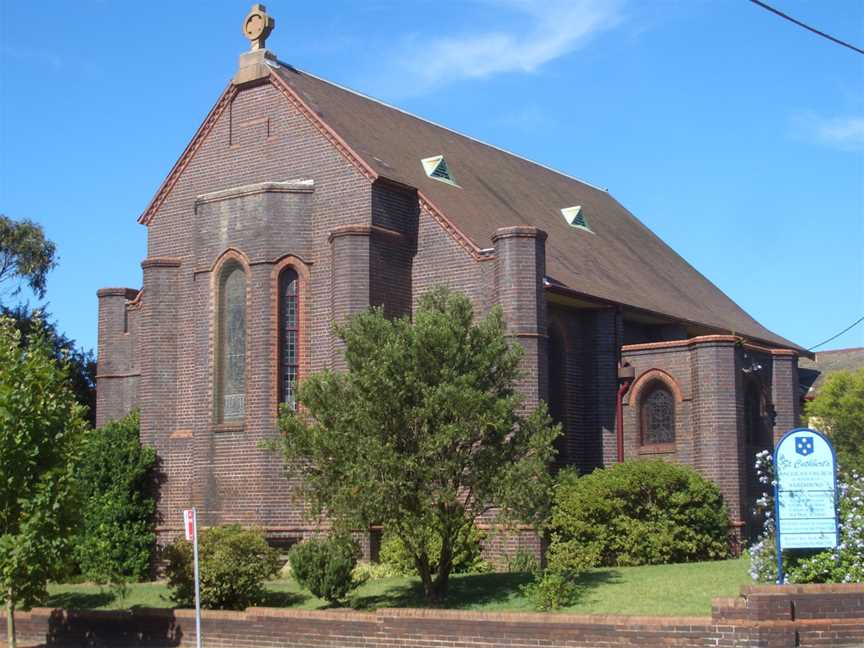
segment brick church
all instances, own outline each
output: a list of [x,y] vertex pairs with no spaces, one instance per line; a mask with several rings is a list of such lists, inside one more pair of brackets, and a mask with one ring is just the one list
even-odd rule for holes
[[722,489],[735,523],[744,535],[756,488],[752,457],[798,422],[797,358],[808,352],[764,328],[641,223],[607,191],[430,122],[282,63],[263,44],[275,21],[257,4],[243,23],[253,48],[241,55],[238,70],[139,219],[149,233],[142,288],[106,288],[99,291],[97,423],[101,424],[140,408],[142,442],[157,449],[162,470],[158,531],[163,540],[180,533],[182,508],[198,506],[203,525],[234,522],[260,525],[272,538],[297,539],[312,532],[276,454],[260,449],[261,441],[276,436],[279,404],[293,404],[294,382],[315,371],[344,366],[340,348],[331,333],[331,324],[377,304],[390,316],[410,315],[420,295],[440,283],[470,295],[478,314],[502,306],[511,337],[525,348],[522,389],[529,403],[545,400],[564,430],[558,461],[585,471],[635,457],[659,457],[692,465]]

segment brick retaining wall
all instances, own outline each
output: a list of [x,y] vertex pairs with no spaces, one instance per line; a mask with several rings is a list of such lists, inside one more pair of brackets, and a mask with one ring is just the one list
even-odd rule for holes
[[[715,600],[711,617],[642,617],[463,612],[447,610],[387,609],[369,613],[350,611],[303,611],[287,609],[251,608],[245,612],[205,611],[202,624],[206,648],[346,647],[387,648],[402,646],[407,648],[580,647],[659,647],[696,648],[738,646],[770,648],[840,646],[864,646],[864,584],[820,586],[763,586],[742,588],[741,598]],[[17,615],[19,643],[68,648],[129,646],[159,648],[194,646],[194,615],[191,610],[69,611],[40,608]]]

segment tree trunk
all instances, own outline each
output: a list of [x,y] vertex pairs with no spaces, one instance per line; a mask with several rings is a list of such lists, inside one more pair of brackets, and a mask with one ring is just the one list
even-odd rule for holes
[[7,641],[8,648],[16,648],[17,644],[16,639],[14,616],[14,605],[11,587],[8,592],[8,597],[6,609]]
[[449,577],[452,570],[453,558],[453,546],[451,534],[448,532],[442,539],[442,543],[441,552],[439,556],[437,574],[433,586],[433,597],[436,602],[442,602],[446,597],[448,591],[449,581]]
[[432,600],[434,586],[429,565],[428,557],[424,556],[419,558],[415,556],[415,564],[421,579],[426,600],[428,601]]
[[449,582],[449,570],[446,572],[439,571],[432,585],[431,591],[431,595],[427,595],[427,599],[436,604],[442,603],[446,598],[448,592]]

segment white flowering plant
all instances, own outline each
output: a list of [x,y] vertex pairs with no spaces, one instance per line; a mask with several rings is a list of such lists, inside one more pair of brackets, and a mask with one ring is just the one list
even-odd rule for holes
[[[836,548],[818,551],[794,550],[784,552],[785,583],[837,583],[864,582],[864,478],[854,470],[848,473],[842,473],[838,479],[838,498],[840,543]],[[773,488],[775,484],[772,452],[765,450],[756,455],[755,466],[759,482],[765,486],[766,490],[762,497],[757,500],[755,513],[763,517],[763,529],[757,540],[749,549],[751,578],[758,582],[777,582],[776,547]]]

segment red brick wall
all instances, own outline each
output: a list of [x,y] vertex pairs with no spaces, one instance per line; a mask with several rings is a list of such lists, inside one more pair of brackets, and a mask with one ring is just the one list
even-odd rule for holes
[[798,359],[794,354],[781,352],[773,354],[772,393],[772,399],[777,412],[776,421],[774,429],[774,440],[777,441],[788,431],[800,425],[800,398],[798,382]]
[[[342,365],[341,352],[331,334],[331,324],[370,305],[382,305],[388,315],[410,314],[420,293],[441,282],[470,295],[481,314],[493,303],[491,262],[481,263],[449,234],[428,208],[422,211],[416,191],[382,181],[373,184],[275,87],[264,81],[230,90],[198,144],[148,225],[148,249],[140,314],[140,355],[125,350],[114,334],[122,304],[107,301],[100,322],[100,360],[106,367],[131,360],[141,363],[142,440],[158,449],[162,481],[158,524],[161,543],[179,533],[179,509],[197,505],[203,525],[235,522],[265,526],[272,537],[296,539],[314,532],[284,475],[280,457],[262,450],[259,443],[276,435],[276,353],[274,279],[288,254],[301,266],[301,374]],[[247,341],[246,412],[242,425],[220,426],[214,420],[215,289],[213,271],[227,250],[245,266],[247,282]],[[122,416],[135,401],[130,395],[139,391],[131,380],[105,377],[99,391],[104,417]],[[259,183],[311,180],[308,190],[289,193],[268,190],[212,195]],[[535,384],[546,375],[534,369]]]
[[542,400],[548,401],[546,338],[547,332],[547,309],[543,282],[545,275],[545,249],[546,233],[534,227],[519,226],[498,229],[492,238],[495,249],[495,262],[494,289],[498,304],[502,307],[507,327],[507,334],[523,345],[524,353],[520,367],[521,373],[517,386],[525,397],[525,407],[532,409]]
[[[504,309],[509,331],[526,350],[520,387],[529,407],[548,397],[547,317],[556,319],[566,337],[563,459],[586,471],[615,461],[615,401],[618,358],[622,340],[666,339],[682,332],[678,326],[624,327],[619,311],[612,306],[582,311],[548,307],[545,286],[545,234],[531,227],[506,228],[493,235],[494,255],[460,243],[415,191],[386,181],[373,182],[267,80],[229,90],[196,148],[150,221],[143,296],[134,310],[124,304],[132,293],[106,293],[100,301],[98,420],[120,416],[137,403],[142,409],[141,436],[159,452],[162,481],[158,524],[162,542],[179,532],[179,509],[198,505],[203,525],[237,522],[264,526],[273,537],[296,538],[315,532],[293,495],[297,485],[286,482],[280,457],[261,449],[261,442],[276,436],[276,339],[275,278],[290,254],[301,275],[301,375],[342,364],[341,350],[331,334],[331,324],[370,305],[382,305],[388,315],[410,314],[420,296],[433,285],[444,284],[469,294],[479,315],[497,303]],[[679,443],[660,453],[694,465],[720,484],[736,516],[741,514],[740,475],[723,467],[738,463],[741,407],[735,351],[726,339],[683,350],[632,350],[627,354],[640,371],[663,362],[687,396],[680,404]],[[247,345],[246,414],[242,425],[220,426],[214,422],[215,289],[214,269],[227,250],[245,265],[247,278]],[[794,359],[775,357],[773,386],[779,421],[795,420],[794,402],[783,395],[795,386]],[[307,189],[290,192],[264,190],[227,197],[201,196],[257,183],[311,180]],[[638,437],[626,437],[626,456],[639,456]],[[124,312],[128,313],[130,333],[117,333]],[[631,407],[625,427],[636,429]]]
[[[727,341],[718,346],[715,342],[666,346],[646,344],[643,348],[624,346],[623,360],[634,366],[636,378],[624,401],[625,458],[662,458],[690,465],[718,485],[726,501],[733,520],[741,520],[738,449],[739,425],[739,412],[734,343]],[[654,379],[664,383],[673,394],[675,402],[675,444],[645,445],[641,443],[640,406],[650,384]]]
[[[371,613],[347,611],[304,611],[251,608],[245,612],[204,611],[201,633],[208,648],[300,646],[305,647],[386,647],[425,648],[444,645],[450,648],[605,647],[609,646],[702,648],[710,646],[785,648],[845,647],[864,646],[864,584],[842,586],[775,586],[743,588],[741,599],[716,599],[711,617],[622,617],[599,615],[484,613],[441,610],[386,609]],[[19,642],[45,643],[54,646],[147,646],[154,648],[195,645],[193,611],[147,610],[96,612],[69,612],[41,608],[17,615]]]
[[[777,414],[774,435],[786,430],[796,416],[797,385],[794,381],[796,359],[794,355],[739,343],[731,336],[707,336],[686,340],[623,346],[623,360],[635,367],[636,379],[624,402],[625,457],[652,456],[663,457],[693,466],[720,487],[734,521],[747,520],[750,516],[754,494],[750,486],[754,449],[746,444],[744,414],[745,380],[752,380],[761,387],[770,407],[772,398]],[[652,377],[667,382],[676,397],[676,442],[670,445],[652,446],[641,445],[639,411],[641,391]]]
[[140,295],[138,290],[123,288],[106,288],[98,291],[99,310],[98,321],[96,426],[101,426],[110,421],[121,418],[139,405],[140,358],[139,339],[139,303],[134,301]]

